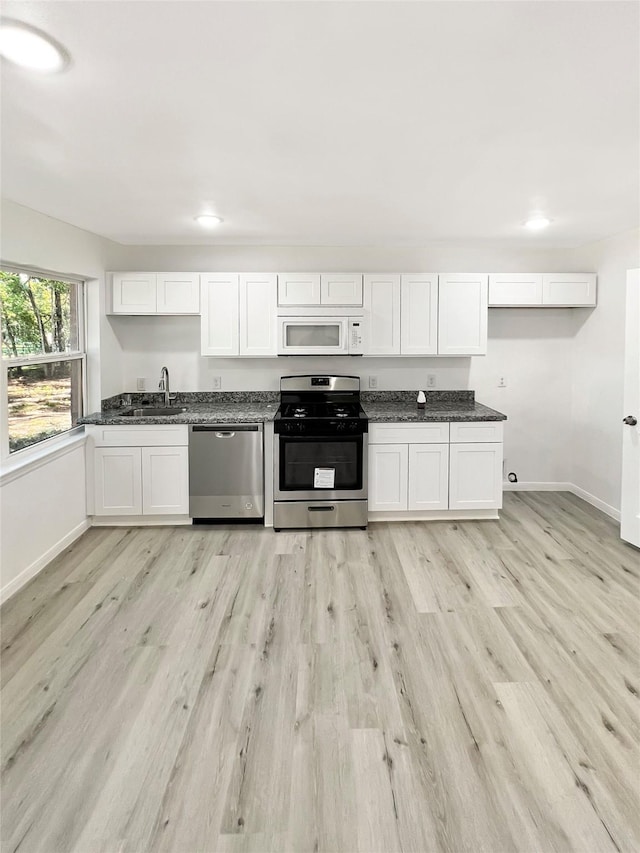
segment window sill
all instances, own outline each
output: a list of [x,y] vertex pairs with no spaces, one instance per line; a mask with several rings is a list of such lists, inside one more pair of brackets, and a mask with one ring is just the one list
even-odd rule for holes
[[3,462],[0,471],[0,487],[5,485],[70,452],[77,447],[83,445],[86,441],[86,436],[83,427],[77,427],[61,436],[50,439],[38,446],[17,452],[20,458],[11,458]]

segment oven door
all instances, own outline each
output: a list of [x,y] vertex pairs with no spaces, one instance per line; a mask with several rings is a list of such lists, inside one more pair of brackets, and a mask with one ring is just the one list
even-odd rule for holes
[[[361,435],[302,436],[276,435],[274,454],[274,496],[276,500],[285,501],[322,499],[327,500],[367,499],[367,434]],[[325,485],[330,481],[333,486]]]
[[280,317],[278,323],[279,327],[278,344],[278,355],[344,355],[349,353],[348,331],[349,322],[347,317]]

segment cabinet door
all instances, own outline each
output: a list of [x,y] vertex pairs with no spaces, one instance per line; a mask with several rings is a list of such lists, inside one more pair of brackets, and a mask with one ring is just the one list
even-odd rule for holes
[[141,449],[134,447],[96,447],[94,451],[94,515],[101,516],[139,515],[142,511],[142,494]]
[[438,340],[438,353],[442,355],[485,355],[487,350],[488,298],[488,276],[484,274],[439,275]]
[[408,510],[446,510],[449,505],[449,444],[414,444],[409,446],[408,481]]
[[450,444],[450,455],[449,504],[450,509],[494,509],[502,507],[502,465],[503,445],[499,443],[471,443],[467,444]]
[[362,274],[343,273],[321,274],[321,304],[331,306],[363,306],[363,287]]
[[596,306],[596,274],[587,273],[583,274],[571,273],[562,273],[558,274],[543,274],[543,304],[563,307]]
[[143,447],[141,451],[142,455],[142,513],[149,515],[176,514],[188,514],[189,509],[188,478],[188,447]]
[[242,356],[264,357],[277,355],[277,347],[276,286],[277,278],[276,274],[241,274],[240,279],[240,342],[239,351]]
[[278,285],[278,306],[320,306],[320,273],[281,273],[277,275]]
[[401,353],[408,355],[424,355],[437,354],[438,308],[438,276],[434,274],[428,275],[412,275],[401,275]]
[[365,340],[365,354],[372,356],[377,355],[400,354],[400,276],[396,274],[387,275],[371,274],[364,275]]
[[112,313],[125,314],[155,314],[157,309],[156,288],[156,273],[137,273],[115,272],[112,276]]
[[164,314],[198,314],[200,309],[199,273],[157,273],[157,312]]
[[369,489],[368,506],[370,511],[384,511],[407,510],[408,460],[408,445],[404,444],[394,445],[370,445],[368,457],[369,465]]
[[226,356],[230,357],[239,355],[239,275],[234,273],[225,274],[218,273],[200,275],[201,305],[201,354],[207,356]]
[[490,274],[489,279],[489,296],[488,303],[490,307],[538,306],[543,304],[542,287],[543,278],[542,274],[531,273],[524,274]]

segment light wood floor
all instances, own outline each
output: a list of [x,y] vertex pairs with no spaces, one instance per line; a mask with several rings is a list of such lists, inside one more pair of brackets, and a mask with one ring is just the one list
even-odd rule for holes
[[591,507],[568,494],[508,493],[500,522],[376,523],[367,531],[275,532],[251,527],[92,529],[2,608],[2,851],[116,851],[194,853],[202,851],[456,851],[639,851],[639,699],[638,630],[639,552],[619,541],[616,525]]

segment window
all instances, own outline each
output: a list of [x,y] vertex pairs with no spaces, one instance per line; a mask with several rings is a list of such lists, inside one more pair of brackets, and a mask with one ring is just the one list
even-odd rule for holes
[[0,310],[2,349],[3,425],[2,457],[7,456],[72,429],[83,412],[85,366],[84,315],[84,282],[49,278],[27,271],[0,269]]

